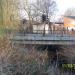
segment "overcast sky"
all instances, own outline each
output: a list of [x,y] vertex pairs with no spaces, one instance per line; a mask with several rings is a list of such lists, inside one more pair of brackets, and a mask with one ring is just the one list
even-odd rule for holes
[[56,0],[59,11],[61,13],[65,12],[68,8],[75,8],[75,0]]

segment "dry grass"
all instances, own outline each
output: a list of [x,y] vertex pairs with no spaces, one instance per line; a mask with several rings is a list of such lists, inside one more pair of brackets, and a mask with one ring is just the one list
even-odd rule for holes
[[40,52],[42,51],[37,51],[34,47],[30,50],[26,50],[25,48],[25,50],[21,50],[13,49],[11,47],[11,43],[5,36],[4,38],[0,38],[0,75],[57,75],[55,74],[60,75],[67,75],[65,74],[61,73],[63,74],[58,74],[57,69],[59,72],[59,68],[58,70],[57,68],[52,66],[53,65],[46,64],[48,63],[47,59],[48,61],[47,50]]
[[47,51],[43,52],[38,51],[33,48],[30,52],[30,50],[26,51],[25,49],[25,51],[21,50],[16,50],[11,48],[11,44],[9,40],[5,37],[3,38],[1,38],[0,41],[1,42],[0,45],[0,75],[4,75],[2,74],[7,75],[43,75],[41,74],[45,75],[49,72],[45,72],[48,70],[48,67],[46,63],[47,57]]

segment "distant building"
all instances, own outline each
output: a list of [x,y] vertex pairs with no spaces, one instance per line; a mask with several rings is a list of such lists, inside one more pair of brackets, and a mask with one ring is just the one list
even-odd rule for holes
[[63,31],[63,23],[61,22],[51,22],[47,23],[43,23],[33,24],[33,32],[36,33],[46,33],[44,34],[53,33],[51,32],[56,31],[56,33],[60,33],[58,32],[57,31],[57,30],[61,32],[62,29]]
[[48,24],[44,24],[40,23],[42,24],[33,25],[33,32],[36,33],[43,33],[45,29],[45,32],[46,34],[50,32],[48,31],[49,29],[49,25]]
[[75,29],[75,16],[65,16],[64,19],[64,26],[69,28],[70,29]]

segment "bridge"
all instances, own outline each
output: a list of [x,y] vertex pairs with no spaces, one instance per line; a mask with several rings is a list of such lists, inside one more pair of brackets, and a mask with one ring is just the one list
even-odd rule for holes
[[[71,32],[64,31],[66,32],[61,31],[63,32],[59,31],[52,31],[54,32],[49,31],[49,33],[45,33],[43,32],[42,34],[42,31],[38,31],[40,32],[36,31],[34,32],[29,33],[21,32],[23,33],[19,32],[15,33],[16,34],[12,36],[14,37],[10,37],[10,40],[14,43],[19,44],[17,43],[24,44],[31,44],[38,45],[36,44],[42,45],[40,44],[45,45],[74,45],[75,43],[75,33],[74,35],[72,30],[72,32],[70,31]],[[48,31],[47,30],[47,32],[48,32]],[[38,32],[38,33],[37,34],[37,32]],[[71,33],[71,34],[70,35],[70,33]]]

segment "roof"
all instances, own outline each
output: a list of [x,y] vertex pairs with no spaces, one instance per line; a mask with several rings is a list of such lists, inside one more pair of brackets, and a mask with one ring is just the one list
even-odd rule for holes
[[65,16],[72,19],[75,19],[75,16]]

